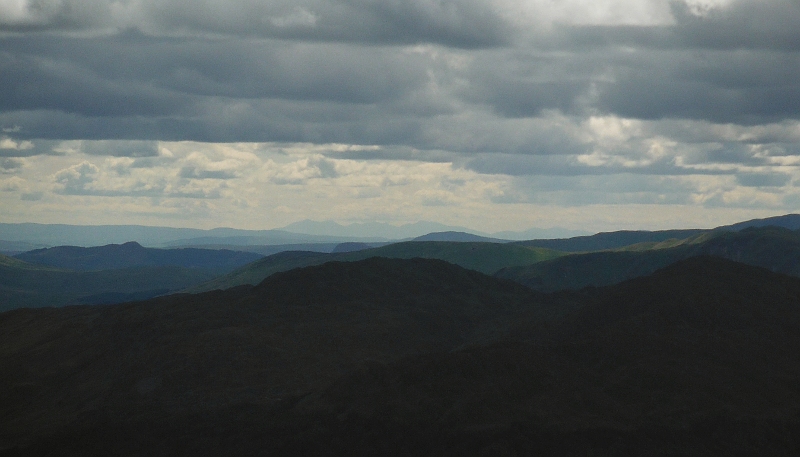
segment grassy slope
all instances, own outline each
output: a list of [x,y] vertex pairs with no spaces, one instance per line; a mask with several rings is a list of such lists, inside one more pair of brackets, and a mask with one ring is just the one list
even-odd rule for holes
[[255,284],[274,273],[301,267],[321,264],[330,261],[355,261],[373,257],[399,258],[406,259],[417,257],[443,260],[463,267],[484,273],[490,274],[504,267],[519,265],[527,265],[563,255],[563,253],[547,249],[510,244],[475,242],[415,242],[411,241],[392,244],[376,248],[353,252],[328,254],[303,252],[288,252],[276,254],[265,258],[189,290],[191,293],[232,287],[245,284]]

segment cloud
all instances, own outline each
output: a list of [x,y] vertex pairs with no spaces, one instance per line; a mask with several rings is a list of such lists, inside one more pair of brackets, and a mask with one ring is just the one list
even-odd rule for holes
[[4,179],[0,179],[0,191],[5,192],[11,192],[23,190],[27,188],[27,182],[23,179],[16,176],[12,176],[12,177]]
[[532,205],[693,205],[706,208],[784,208],[790,211],[800,173],[800,5],[795,0],[606,0],[594,3],[583,0],[396,0],[204,1],[188,7],[178,0],[0,0],[0,172],[28,180],[30,198],[43,191],[37,205],[81,195],[136,200],[141,213],[147,199],[191,202],[197,214],[212,214],[223,206],[257,208],[272,215],[274,206],[287,207],[278,217],[303,219],[338,208],[342,214],[358,215],[358,205],[370,205],[370,214],[386,218],[430,214],[428,205],[442,204],[440,214],[486,210],[492,201],[528,208]]
[[781,187],[789,183],[791,179],[791,176],[781,173],[742,173],[736,175],[738,183],[747,187]]
[[130,174],[120,173],[112,174],[87,160],[54,173],[53,180],[57,185],[56,192],[65,195],[112,197],[184,198],[193,199],[216,199],[222,197],[223,184],[201,185],[192,182],[174,181],[163,173]]
[[320,156],[313,156],[294,161],[284,164],[280,164],[270,161],[267,164],[268,173],[272,182],[281,185],[301,185],[312,179],[329,179],[338,177],[339,173],[337,171],[335,162]]
[[19,169],[23,167],[23,163],[20,160],[12,158],[0,157],[0,173],[9,173]]
[[18,141],[8,136],[0,136],[0,159],[4,159],[6,163],[19,163],[7,158],[14,157],[27,157],[47,153],[49,152],[46,147],[37,147],[37,144],[28,140],[22,140]]
[[[755,126],[800,118],[800,89],[795,76],[800,70],[799,48],[792,45],[800,25],[796,1],[673,2],[671,6],[618,0],[591,7],[576,1],[558,6],[532,1],[530,11],[508,2],[442,0],[313,2],[296,3],[236,1],[225,5],[207,1],[190,10],[170,1],[116,2],[93,1],[97,14],[85,13],[85,21],[59,21],[71,3],[65,0],[29,14],[27,20],[56,27],[48,34],[27,29],[0,36],[0,124],[20,129],[12,134],[19,139],[126,139],[220,141],[270,141],[380,145],[455,152],[527,151],[586,146],[579,134],[568,132],[558,141],[545,130],[560,128],[558,117],[586,118],[599,115],[645,120],[682,120]],[[487,26],[499,33],[496,47],[472,48],[468,38],[456,38],[454,33],[484,34]],[[105,33],[65,34],[58,24],[82,24]],[[522,130],[538,124],[532,134]]]
[[60,171],[54,175],[55,182],[61,185],[63,192],[67,194],[80,195],[87,194],[92,183],[95,181],[100,170],[97,166],[89,162],[85,161],[81,163]]
[[22,193],[19,198],[23,201],[27,201],[32,202],[38,201],[42,199],[44,195],[44,192],[39,191],[35,192]]
[[0,30],[18,32],[47,31],[79,31],[101,33],[117,30],[136,29],[151,35],[206,36],[253,36],[297,40],[379,43],[384,44],[433,42],[459,47],[495,46],[507,40],[511,29],[491,3],[468,0],[349,0],[337,2],[325,0],[306,0],[302,2],[238,0],[227,1],[213,0],[195,4],[190,8],[178,0],[141,1],[75,0],[40,0],[35,2],[3,2]]
[[237,177],[237,175],[231,171],[221,170],[205,170],[194,167],[188,166],[181,168],[179,175],[181,178],[192,179],[232,179]]
[[115,141],[102,140],[98,141],[89,141],[83,142],[81,149],[85,154],[97,156],[131,157],[135,158],[146,157],[155,157],[159,155],[158,144],[154,141]]

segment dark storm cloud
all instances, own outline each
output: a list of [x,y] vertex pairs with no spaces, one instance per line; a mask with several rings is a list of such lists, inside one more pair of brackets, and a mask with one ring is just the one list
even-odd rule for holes
[[538,37],[547,49],[598,49],[621,46],[644,49],[671,49],[718,50],[759,49],[789,51],[800,51],[800,35],[797,27],[800,22],[800,4],[794,0],[734,0],[725,5],[706,8],[693,7],[684,1],[674,0],[670,2],[674,25],[558,25],[551,35]]
[[[395,103],[426,84],[428,76],[419,56],[403,53],[387,53],[378,48],[362,48],[331,44],[311,45],[266,41],[149,39],[138,34],[126,34],[119,36],[82,39],[58,37],[10,38],[0,39],[0,51],[6,58],[0,65],[0,122],[23,127],[14,135],[23,138],[115,138],[192,139],[204,141],[325,141],[326,131],[338,130],[340,123],[350,121],[354,124],[366,119],[376,122],[387,117],[385,105]],[[362,142],[370,139],[372,127],[362,126],[359,132],[350,127],[328,139]],[[379,130],[408,130],[408,121],[393,125],[390,118]],[[388,133],[374,132],[379,137]]]
[[539,115],[546,110],[558,110],[564,113],[575,113],[579,96],[587,91],[588,84],[579,82],[561,81],[548,81],[542,82],[497,80],[481,86],[469,96],[476,102],[484,102],[490,105],[500,114],[507,117],[533,117]]
[[396,98],[424,81],[424,70],[419,63],[402,55],[388,55],[375,48],[356,48],[332,45],[313,46],[268,41],[146,39],[134,33],[111,37],[76,39],[46,36],[31,39],[9,38],[1,39],[0,81],[6,89],[1,92],[0,107],[3,111],[29,109],[55,109],[95,116],[176,114],[201,97],[253,98],[282,98],[300,100],[325,100],[353,103],[370,103]]
[[117,80],[105,77],[92,72],[77,61],[44,59],[38,57],[10,52],[8,44],[3,39],[0,43],[0,93],[0,111],[54,110],[91,116],[160,115],[175,113],[189,101],[169,91],[151,86],[140,80]]
[[[566,130],[556,134],[535,126],[533,132],[514,132],[517,121],[563,114],[575,120],[603,114],[646,120],[683,120],[754,125],[800,119],[800,2],[787,0],[772,1],[740,0],[703,12],[673,1],[674,24],[639,26],[610,25],[534,27],[508,25],[491,3],[477,0],[348,0],[200,2],[187,9],[185,2],[162,0],[110,2],[99,0],[38,1],[35,12],[21,9],[1,20],[0,30],[13,31],[0,37],[0,125],[20,130],[7,134],[16,139],[120,139],[340,143],[378,145],[453,153],[580,154],[590,148],[579,132]],[[402,44],[435,43],[412,49]],[[352,152],[353,157],[378,153]],[[75,29],[87,33],[59,33]],[[122,152],[109,155],[139,156]]]
[[795,0],[773,0],[767,1],[735,0],[723,8],[712,8],[705,14],[695,14],[684,2],[671,1],[673,15],[677,22],[674,31],[679,43],[686,46],[726,49],[746,48],[800,50],[800,33],[797,28],[800,23],[800,3]]
[[[541,45],[552,52],[572,52],[572,59],[593,62],[591,71],[581,73],[592,78],[582,86],[595,92],[596,99],[593,106],[605,113],[640,119],[692,119],[723,123],[755,124],[800,118],[800,85],[797,75],[800,70],[800,2],[793,0],[760,1],[750,0],[734,0],[731,4],[699,11],[678,0],[671,3],[675,24],[650,26],[559,26],[552,35],[541,38]],[[574,89],[553,105],[565,110],[578,89]],[[499,112],[508,112],[515,102],[500,105]],[[570,81],[570,75],[564,72],[563,78]]]
[[789,183],[791,176],[781,173],[741,173],[736,175],[737,182],[742,185],[748,187],[781,187]]
[[[545,110],[554,110],[573,115],[588,115],[597,112],[631,118],[652,120],[667,119],[687,119],[751,125],[800,118],[800,53],[780,50],[746,49],[707,50],[609,47],[590,50],[580,49],[570,50],[568,56],[555,57],[537,52],[513,56],[506,60],[485,59],[484,66],[496,71],[481,71],[471,75],[469,87],[463,91],[463,97],[474,102],[488,104],[496,113],[508,117],[535,117]],[[521,65],[526,71],[517,71]]]
[[195,2],[191,4],[177,0],[135,1],[71,0],[40,0],[30,3],[29,7],[6,12],[6,17],[0,18],[0,30],[21,32],[30,31],[100,31],[123,27],[137,28],[153,34],[182,35],[227,35],[314,41],[328,41],[379,44],[439,43],[448,46],[470,48],[500,45],[508,41],[511,29],[491,6],[478,0],[343,0],[269,1],[247,0]]
[[704,120],[720,123],[756,124],[800,117],[800,81],[796,76],[800,70],[800,54],[772,53],[764,51],[708,51],[704,56],[690,52],[654,51],[648,55],[639,55],[618,66],[614,82],[598,84],[599,98],[597,105],[603,111],[626,117],[645,119],[676,118]]

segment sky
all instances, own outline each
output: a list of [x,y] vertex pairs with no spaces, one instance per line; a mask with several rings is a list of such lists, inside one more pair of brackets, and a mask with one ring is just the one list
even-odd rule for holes
[[270,229],[305,219],[400,224],[429,220],[486,232],[556,227],[590,231],[707,227],[800,211],[800,1],[796,0],[155,0],[0,0],[0,222],[155,225],[172,227]]

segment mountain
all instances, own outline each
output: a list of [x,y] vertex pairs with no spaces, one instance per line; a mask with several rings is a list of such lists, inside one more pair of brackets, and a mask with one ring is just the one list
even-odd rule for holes
[[[9,242],[19,242],[49,247],[65,245],[89,247],[111,244],[120,244],[130,241],[136,241],[145,246],[152,247],[184,247],[214,244],[243,245],[270,245],[316,243],[337,243],[349,241],[365,241],[358,237],[297,234],[279,230],[246,230],[227,228],[217,228],[209,230],[129,225],[113,225],[85,226],[79,225],[22,223],[16,224],[0,223],[0,239]],[[383,240],[372,236],[376,242]]]
[[680,240],[707,232],[707,230],[695,229],[684,229],[682,230],[645,231],[626,231],[604,232],[588,236],[581,236],[563,239],[548,239],[532,240],[515,242],[515,244],[538,247],[567,252],[588,252],[623,248],[623,247],[641,243],[656,243],[671,240]]
[[735,231],[737,231],[752,227],[760,227],[773,226],[780,227],[792,230],[796,230],[800,229],[800,214],[788,214],[786,215],[778,216],[760,219],[754,219],[726,226],[718,227],[721,229]]
[[122,305],[18,310],[0,314],[0,441],[10,455],[377,455],[796,455],[800,435],[800,279],[721,259],[702,257],[684,260],[656,273],[609,287],[547,295],[433,259],[371,259],[355,262],[335,262],[276,274],[257,285],[195,295],[178,295]]
[[[414,455],[418,448],[456,455],[795,455],[800,434],[800,351],[800,280],[724,260],[706,257],[688,259],[652,275],[593,292],[578,310],[541,333],[541,326],[515,330],[521,338],[444,353],[422,354],[386,364],[371,364],[340,379],[326,390],[303,399],[297,407],[330,419],[317,428],[333,430],[306,447],[312,454],[337,433],[348,433],[349,440],[370,435],[373,451],[381,453],[378,442],[398,446],[400,455]],[[344,451],[349,445],[336,440]]]
[[[265,256],[287,251],[305,251],[325,253],[333,252],[339,244],[356,243],[360,242],[337,242],[333,243],[309,243],[287,244],[265,245],[244,245],[222,244],[204,244],[187,246],[179,243],[169,249],[195,248],[200,249],[239,251],[253,253]],[[364,243],[371,245],[381,245],[386,243]]]
[[215,276],[209,271],[170,266],[151,266],[87,272],[80,272],[27,263],[17,259],[0,255],[0,312],[21,307],[56,307],[74,304],[103,304],[146,299],[183,289],[210,279]]
[[396,226],[392,224],[372,222],[342,225],[332,221],[320,221],[304,220],[284,226],[280,230],[311,235],[344,236],[355,238],[383,238],[383,240],[396,240],[413,238],[433,232],[454,231],[466,232],[471,230],[463,227],[450,226],[433,222],[423,221]]
[[562,255],[562,253],[545,249],[503,243],[411,241],[390,244],[375,248],[327,254],[306,252],[285,252],[266,257],[189,290],[195,292],[223,289],[245,284],[256,284],[265,278],[275,273],[301,267],[321,264],[330,261],[355,261],[375,257],[397,258],[408,259],[416,257],[444,260],[462,267],[489,274],[509,266],[528,265]]
[[350,242],[346,243],[337,244],[332,251],[329,252],[336,254],[337,253],[353,252],[372,248],[381,246],[380,244],[372,243]]
[[237,251],[189,248],[175,249],[164,249],[146,248],[135,242],[86,248],[73,246],[63,246],[34,250],[14,256],[26,262],[46,265],[59,268],[85,271],[126,268],[141,266],[176,266],[209,270],[215,274],[222,274],[261,258],[259,254]]
[[[166,441],[189,439],[181,453],[220,454],[219,443],[209,445],[195,427],[206,428],[208,420],[193,414],[219,416],[222,434],[232,427],[233,437],[270,418],[260,413],[284,408],[301,396],[321,388],[364,359],[385,362],[422,351],[446,351],[491,337],[497,316],[528,303],[534,294],[525,288],[436,260],[371,259],[359,262],[332,263],[273,275],[254,288],[249,286],[197,295],[181,295],[122,305],[15,311],[0,315],[0,412],[0,442],[11,445],[54,447],[62,456],[94,446],[93,453],[114,452],[101,446],[145,446],[160,433],[176,434]],[[257,421],[240,431],[238,421],[228,423],[225,417],[232,406],[245,416],[255,407]],[[235,455],[238,444],[224,454]],[[86,439],[86,433],[104,436]]]
[[522,231],[501,231],[488,234],[492,237],[505,240],[522,240],[545,239],[558,239],[590,235],[591,232],[584,230],[575,230],[558,227],[550,228],[532,228]]
[[480,242],[501,243],[508,242],[508,240],[504,240],[476,235],[470,233],[453,231],[449,231],[445,232],[433,232],[413,239],[412,241],[437,241],[460,242]]
[[204,247],[210,245],[223,245],[234,246],[237,250],[241,246],[276,246],[308,244],[337,244],[343,242],[358,242],[362,241],[375,242],[385,241],[384,238],[374,237],[334,236],[298,234],[277,230],[255,231],[248,235],[226,236],[208,236],[180,239],[163,243],[165,247]]
[[662,249],[647,243],[643,246],[630,246],[625,250],[596,252],[570,255],[527,266],[509,267],[497,272],[495,276],[521,283],[537,290],[548,291],[614,284],[630,278],[648,275],[659,269],[683,259],[700,255],[711,255],[769,269],[781,273],[800,276],[800,232],[776,227],[747,228],[739,232],[717,230],[705,233],[679,241],[665,242]]

